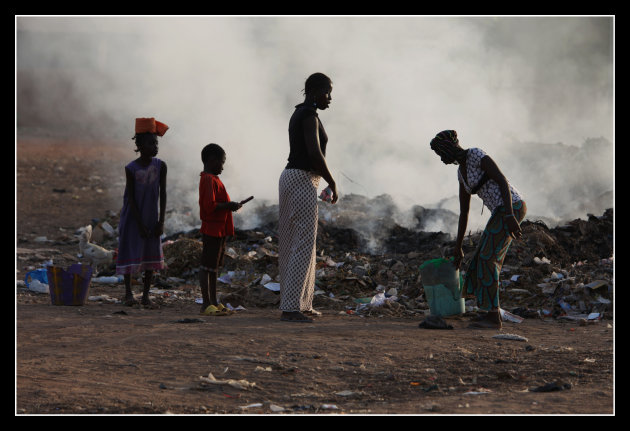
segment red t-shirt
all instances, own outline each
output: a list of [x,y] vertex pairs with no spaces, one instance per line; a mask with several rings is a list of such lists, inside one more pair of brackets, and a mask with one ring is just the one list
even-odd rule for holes
[[232,213],[230,210],[215,210],[217,203],[230,202],[230,198],[223,183],[218,176],[201,171],[200,177],[199,192],[200,218],[202,222],[201,228],[201,232],[207,235],[217,237],[231,236],[235,234]]

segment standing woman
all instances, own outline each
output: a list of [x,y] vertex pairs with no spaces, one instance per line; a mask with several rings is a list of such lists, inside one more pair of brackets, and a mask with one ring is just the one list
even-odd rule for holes
[[430,144],[432,150],[440,156],[443,163],[459,165],[458,171],[460,210],[458,231],[454,255],[455,267],[460,268],[463,257],[462,244],[467,225],[471,194],[476,194],[483,200],[483,204],[491,211],[491,215],[465,276],[463,291],[465,297],[476,298],[478,307],[488,312],[471,322],[470,328],[491,328],[498,329],[502,327],[499,305],[499,278],[504,259],[513,238],[522,238],[520,224],[526,213],[526,204],[518,190],[510,184],[493,160],[482,150],[478,148],[463,149],[459,144],[455,130],[446,130],[437,134]]
[[322,73],[314,73],[306,80],[304,90],[305,98],[303,103],[297,105],[289,123],[289,136],[290,150],[287,164],[279,179],[279,263],[281,320],[296,322],[312,322],[309,316],[314,316],[322,314],[312,308],[315,281],[316,243],[318,216],[317,191],[321,177],[325,180],[332,191],[332,204],[338,200],[336,184],[327,166],[325,155],[328,138],[317,112],[328,108],[331,102],[332,80]]

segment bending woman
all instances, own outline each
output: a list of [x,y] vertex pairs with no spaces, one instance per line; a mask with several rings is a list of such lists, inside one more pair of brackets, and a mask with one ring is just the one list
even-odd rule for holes
[[312,308],[315,281],[316,243],[318,216],[317,191],[321,177],[327,182],[333,193],[332,204],[338,200],[336,184],[326,164],[325,155],[328,138],[316,111],[328,108],[331,102],[332,82],[325,74],[315,73],[306,80],[304,92],[305,96],[304,102],[297,105],[289,123],[289,135],[290,151],[287,164],[279,179],[279,263],[281,320],[297,322],[312,322],[311,316],[316,316],[322,314]]
[[493,160],[482,150],[478,148],[463,149],[459,144],[456,131],[446,130],[437,134],[430,144],[432,150],[440,156],[443,163],[459,165],[458,171],[460,210],[457,238],[454,253],[455,267],[460,268],[463,257],[462,245],[467,226],[471,195],[476,194],[483,200],[483,204],[491,211],[491,216],[486,226],[474,255],[466,271],[464,280],[463,295],[468,298],[476,298],[478,307],[488,312],[471,322],[469,327],[478,328],[502,328],[502,323],[499,306],[499,278],[504,259],[512,239],[523,237],[520,225],[526,214],[526,204],[518,190],[510,184]]

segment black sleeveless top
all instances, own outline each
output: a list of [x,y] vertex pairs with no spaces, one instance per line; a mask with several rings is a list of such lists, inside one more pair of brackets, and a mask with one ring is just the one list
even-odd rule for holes
[[327,135],[319,118],[315,107],[308,106],[303,103],[295,106],[296,109],[291,117],[289,124],[289,134],[290,152],[286,169],[300,169],[308,171],[313,170],[309,157],[305,141],[304,134],[303,120],[311,116],[318,117],[320,148],[325,157],[327,141]]

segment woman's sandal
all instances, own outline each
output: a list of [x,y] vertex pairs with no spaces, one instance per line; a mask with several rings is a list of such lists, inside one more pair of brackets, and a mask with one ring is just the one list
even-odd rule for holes
[[123,297],[122,303],[126,306],[133,307],[131,306],[137,305],[140,303],[133,297],[125,297],[124,299]]
[[303,314],[299,312],[283,312],[281,316],[281,320],[283,321],[294,322],[307,323],[311,323],[314,321]]

